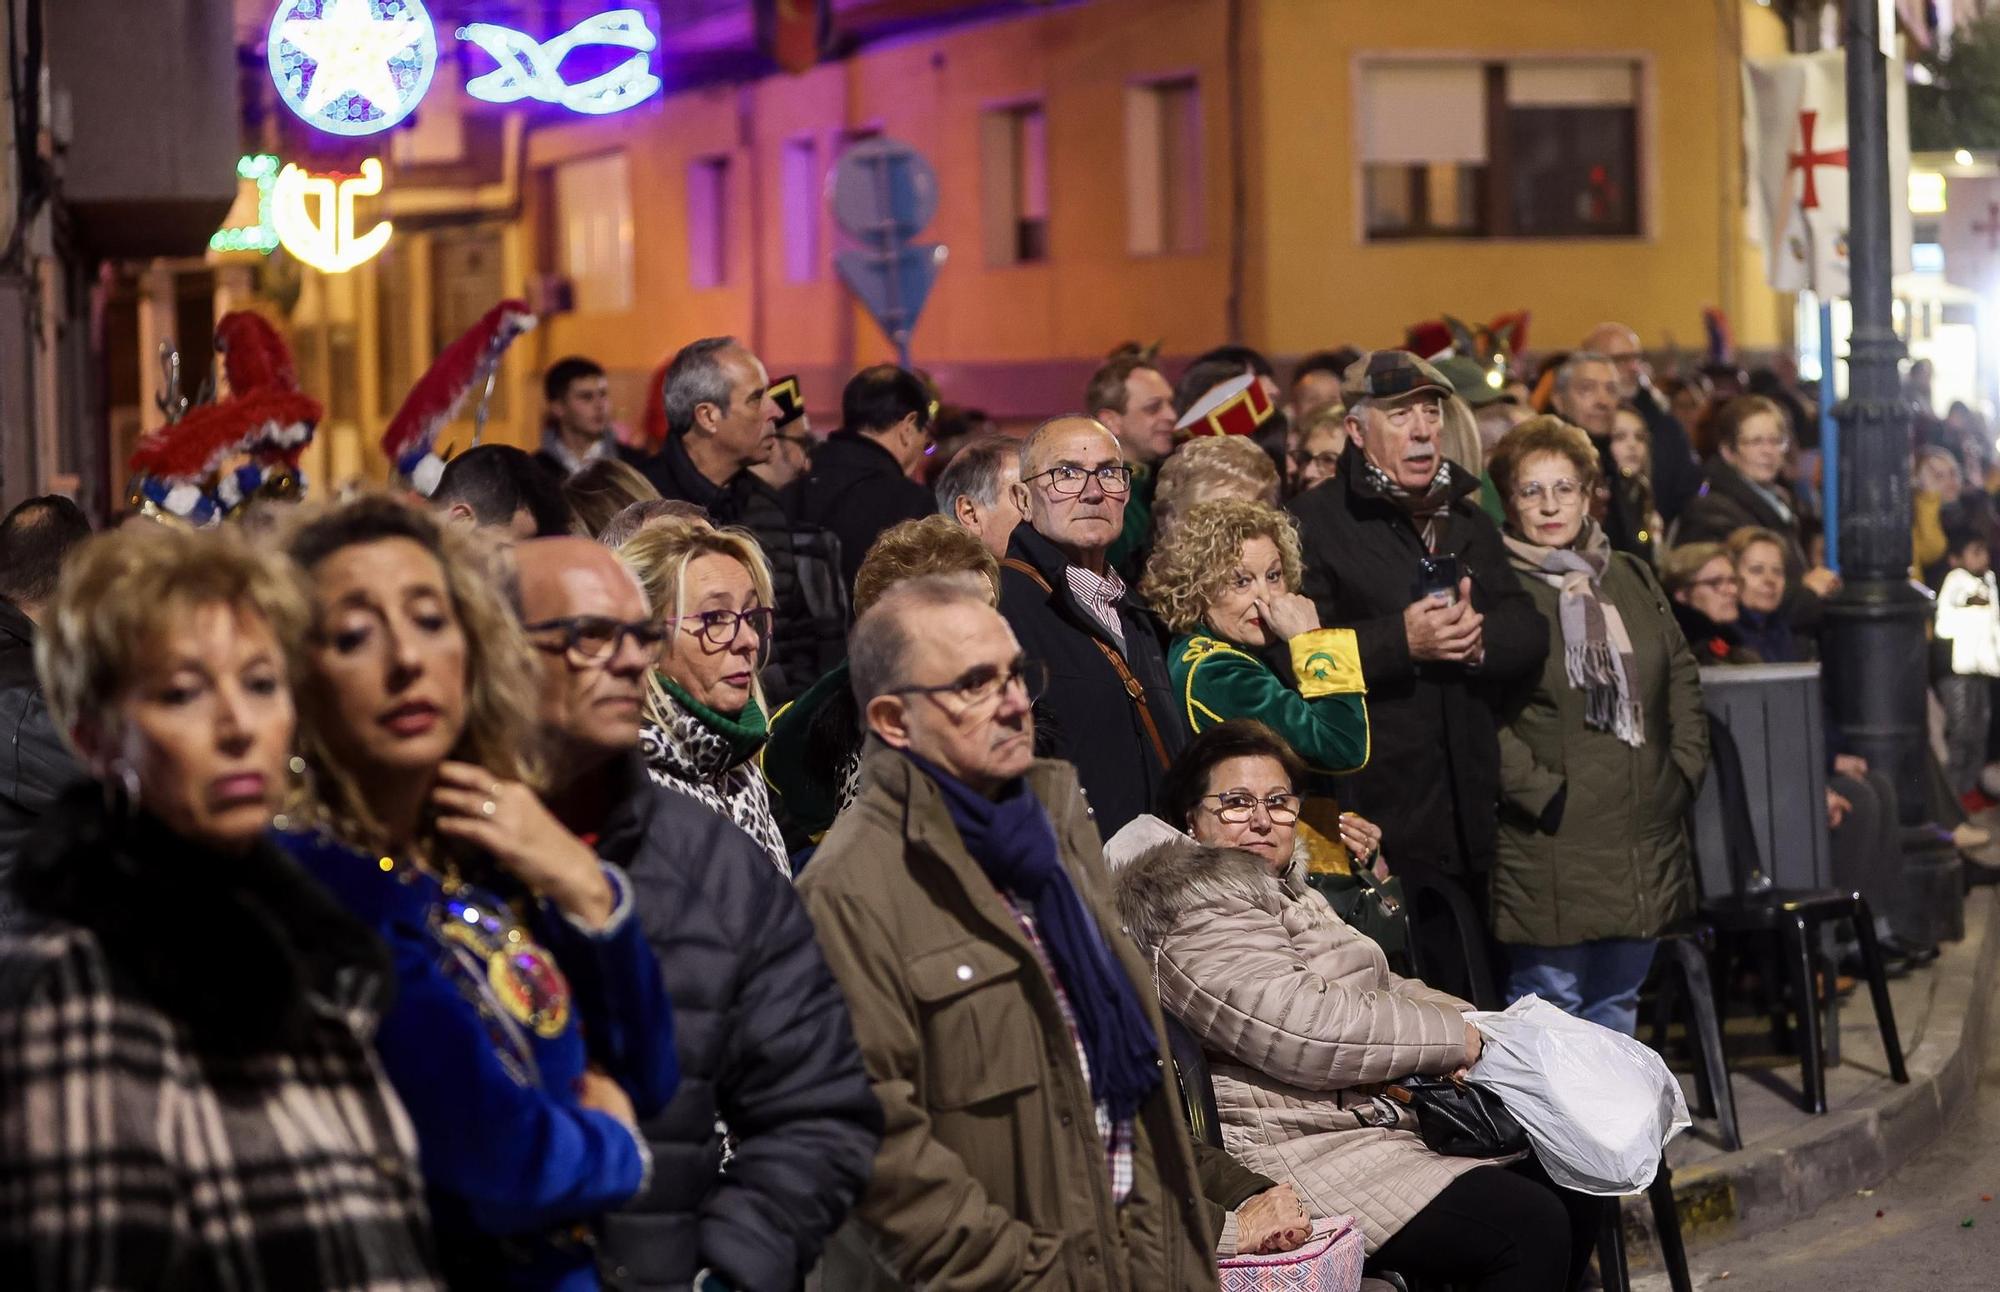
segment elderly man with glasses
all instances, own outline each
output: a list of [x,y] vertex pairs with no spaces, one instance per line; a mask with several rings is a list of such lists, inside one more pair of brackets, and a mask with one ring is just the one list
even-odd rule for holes
[[1507,689],[1537,676],[1548,649],[1547,629],[1511,567],[1497,527],[1479,506],[1479,478],[1442,452],[1443,402],[1451,387],[1436,369],[1412,353],[1384,350],[1364,355],[1347,370],[1343,387],[1349,442],[1337,475],[1288,504],[1299,521],[1304,568],[1303,593],[1316,601],[1322,626],[1353,629],[1367,686],[1373,745],[1366,766],[1343,779],[1341,804],[1382,826],[1384,852],[1412,895],[1413,937],[1425,981],[1472,1000],[1491,966],[1466,958],[1444,906],[1421,892],[1441,875],[1454,880],[1476,904],[1483,904],[1495,852],[1500,763],[1495,707]]
[[[862,616],[851,638],[852,684],[868,735],[857,798],[829,830],[799,887],[827,957],[849,1000],[870,1076],[885,1111],[886,1135],[853,1224],[834,1240],[823,1268],[825,1286],[855,1292],[914,1287],[950,1292],[1026,1287],[1111,1292],[1185,1292],[1214,1288],[1212,1213],[1204,1216],[1198,1194],[1239,1209],[1235,1237],[1251,1251],[1265,1248],[1274,1218],[1257,1219],[1245,1199],[1271,1192],[1270,1182],[1216,1158],[1237,1182],[1224,1191],[1203,1180],[1169,1078],[1159,1009],[1148,965],[1118,924],[1097,834],[1068,765],[1034,758],[1034,700],[1045,673],[968,575],[913,578],[892,588]],[[1123,465],[1116,442],[1100,428],[1063,445],[1077,471]],[[1105,493],[1093,473],[1085,496]]]
[[634,904],[676,1008],[676,1048],[683,1080],[670,1104],[641,1127],[654,1158],[650,1186],[623,1211],[606,1218],[597,1240],[603,1266],[617,1286],[634,1289],[798,1289],[861,1191],[882,1132],[881,1109],[871,1092],[846,1006],[792,886],[748,835],[692,798],[650,782],[638,750],[646,675],[660,662],[665,636],[639,583],[610,551],[587,539],[550,537],[516,548],[517,605],[540,664],[544,764],[550,771],[549,805],[564,825],[628,877]]
[[1029,657],[1048,666],[1049,691],[1037,711],[1038,752],[1074,763],[1101,832],[1107,838],[1136,816],[1151,811],[1168,767],[1189,737],[1167,669],[1164,630],[1110,565],[1106,554],[1121,532],[1133,478],[1118,440],[1103,424],[1090,417],[1071,414],[1038,426],[1023,445],[1021,478],[1012,491],[1025,520],[1014,529],[1003,564],[1000,609]]

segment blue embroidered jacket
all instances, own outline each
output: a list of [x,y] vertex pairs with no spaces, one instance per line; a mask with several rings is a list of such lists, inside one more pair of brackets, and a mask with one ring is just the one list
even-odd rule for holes
[[[679,1084],[671,1008],[652,950],[634,918],[628,882],[612,867],[605,868],[617,898],[614,913],[602,931],[588,932],[505,881],[447,892],[436,876],[409,866],[385,873],[376,860],[322,834],[279,834],[281,846],[387,943],[396,969],[397,996],[381,1023],[376,1045],[385,1069],[415,1125],[443,1265],[452,1286],[525,1292],[586,1292],[598,1288],[592,1222],[640,1193],[652,1168],[645,1142],[611,1116],[578,1103],[580,1080],[588,1064],[598,1064],[627,1092],[642,1120],[664,1108]],[[500,915],[523,913],[522,940],[508,941]],[[487,951],[489,937],[505,950]]]

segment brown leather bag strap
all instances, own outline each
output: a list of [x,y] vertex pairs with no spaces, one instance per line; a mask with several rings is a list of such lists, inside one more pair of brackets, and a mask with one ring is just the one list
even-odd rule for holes
[[[1171,760],[1147,702],[1143,686],[1132,672],[1120,654],[1104,641],[1094,635],[1090,638],[1114,669],[1133,704],[1163,768],[1171,767]],[[1018,571],[1031,579],[1046,593],[1052,593],[1052,587],[1039,570],[1019,558],[1007,557],[1000,563],[1005,567]]]
[[1045,594],[1052,592],[1052,587],[1040,571],[1027,562],[1015,557],[1006,557],[1001,562],[1002,566],[1024,574],[1040,587]]

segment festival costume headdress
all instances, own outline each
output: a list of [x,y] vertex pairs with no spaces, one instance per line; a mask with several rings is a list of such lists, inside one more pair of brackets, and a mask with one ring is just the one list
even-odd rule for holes
[[1253,434],[1277,412],[1274,402],[1254,373],[1247,372],[1216,385],[1194,403],[1176,424],[1175,433],[1178,438]]
[[483,387],[475,418],[474,444],[479,441],[500,359],[513,340],[536,325],[536,316],[524,301],[508,298],[489,310],[473,327],[449,344],[413,387],[385,431],[380,444],[399,475],[426,497],[435,489],[445,461],[435,450],[436,438],[444,426],[454,418],[475,386]]
[[222,354],[227,396],[188,408],[178,395],[178,356],[167,355],[170,388],[160,402],[168,422],[142,436],[129,462],[132,477],[129,500],[135,508],[200,526],[217,522],[254,497],[296,497],[305,491],[299,460],[324,412],[323,404],[300,391],[290,351],[270,321],[250,310],[226,314],[217,325],[214,346]]

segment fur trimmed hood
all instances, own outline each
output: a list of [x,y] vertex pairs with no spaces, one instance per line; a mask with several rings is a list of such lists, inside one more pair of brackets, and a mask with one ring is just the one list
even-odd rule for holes
[[1301,873],[1302,863],[1296,852],[1284,877],[1273,875],[1256,855],[1243,850],[1205,845],[1190,839],[1184,842],[1163,843],[1142,853],[1118,871],[1115,878],[1115,896],[1122,921],[1143,950],[1151,956],[1184,915],[1229,900],[1277,912],[1285,900],[1287,884]]

